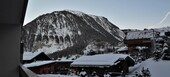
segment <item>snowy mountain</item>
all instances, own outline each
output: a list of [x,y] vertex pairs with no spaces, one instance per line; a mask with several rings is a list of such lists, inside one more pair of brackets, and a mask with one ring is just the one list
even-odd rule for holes
[[99,16],[92,15],[86,14],[82,12],[69,10],[63,10],[61,11],[53,11],[55,12],[45,14],[38,17],[23,27],[23,37],[25,45],[24,47],[25,51],[42,51],[49,54],[54,53],[58,51],[66,50],[69,49],[74,48],[73,52],[74,51],[78,52],[85,48],[89,43],[95,40],[100,40],[108,42],[113,45],[117,45],[120,41],[122,41],[124,37],[124,33],[116,26],[110,22],[109,22],[107,18]]

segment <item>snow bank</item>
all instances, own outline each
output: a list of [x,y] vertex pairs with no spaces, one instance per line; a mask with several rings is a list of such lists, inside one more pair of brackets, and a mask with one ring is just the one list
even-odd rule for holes
[[[162,60],[156,61],[152,59],[154,58],[151,58],[147,60],[140,64],[135,66],[136,67],[132,67],[130,72],[132,73],[130,74],[134,74],[136,71],[141,72],[142,68],[144,67],[145,68],[149,68],[149,69],[151,73],[151,77],[166,77],[170,76],[170,70],[169,72],[170,69],[169,64],[170,66],[170,61],[166,60]],[[132,70],[135,69],[137,70]]]

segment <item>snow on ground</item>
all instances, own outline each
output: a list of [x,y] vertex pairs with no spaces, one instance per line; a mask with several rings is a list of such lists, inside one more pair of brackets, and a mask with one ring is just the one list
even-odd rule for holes
[[41,77],[79,77],[77,76],[73,76],[65,75],[53,74],[44,74],[40,75],[37,76]]
[[131,67],[130,70],[131,74],[134,74],[136,71],[141,73],[142,68],[144,67],[145,68],[149,68],[150,74],[151,72],[151,77],[165,77],[170,76],[170,66],[169,68],[170,64],[170,61],[166,60],[162,60],[156,61],[152,59],[154,58],[151,58],[147,60],[134,66],[135,67]]

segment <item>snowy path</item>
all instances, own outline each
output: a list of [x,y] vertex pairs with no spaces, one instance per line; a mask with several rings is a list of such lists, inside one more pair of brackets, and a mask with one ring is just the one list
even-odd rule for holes
[[151,73],[151,77],[166,77],[170,76],[170,61],[166,60],[159,60],[158,62],[153,60],[153,58],[152,58],[150,59],[149,59],[139,64],[138,64],[132,68],[130,70],[131,74],[134,74],[136,71],[141,72],[142,68],[142,67],[146,68],[150,68],[149,69]]

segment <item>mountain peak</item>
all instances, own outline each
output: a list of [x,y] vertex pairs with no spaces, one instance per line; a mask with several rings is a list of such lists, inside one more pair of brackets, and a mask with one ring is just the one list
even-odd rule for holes
[[40,16],[31,22],[24,26],[25,34],[23,35],[25,39],[25,50],[28,51],[33,51],[42,50],[47,53],[52,53],[56,52],[69,48],[74,48],[73,52],[74,51],[82,51],[79,49],[84,49],[81,47],[85,47],[93,40],[99,40],[108,42],[114,45],[118,44],[118,42],[122,41],[123,37],[122,39],[123,32],[116,26],[107,20],[107,18],[93,15],[86,14],[82,12],[78,11],[68,10],[64,10],[60,11],[55,11],[51,13],[45,14]]
[[80,11],[78,11],[66,9],[67,10],[62,10],[64,11],[71,12],[69,13],[75,14],[80,16],[84,16],[82,15],[86,14]]
[[[74,10],[66,9],[64,10],[59,11],[61,12],[62,11],[66,11],[79,16],[88,15],[94,18],[98,18],[96,17],[101,18],[106,18],[103,16],[99,16],[91,14],[87,14],[83,12]],[[59,12],[58,10],[57,12]]]

